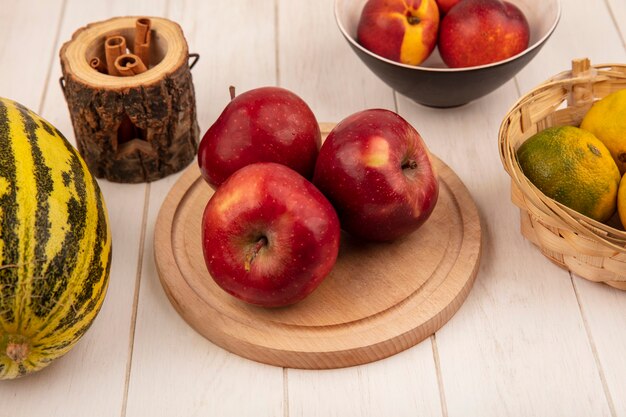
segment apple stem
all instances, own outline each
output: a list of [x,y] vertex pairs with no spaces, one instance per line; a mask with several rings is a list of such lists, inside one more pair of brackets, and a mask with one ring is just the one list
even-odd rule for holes
[[231,86],[233,85],[229,86],[229,91],[231,100],[233,100],[235,97],[236,96],[235,91],[235,86]]
[[401,168],[404,169],[416,169],[418,165],[416,161],[412,159],[410,159],[404,163]]
[[245,260],[244,267],[246,272],[249,272],[251,269],[252,263],[257,255],[263,247],[267,245],[268,241],[265,236],[261,236],[259,240],[253,245],[251,249],[248,253]]

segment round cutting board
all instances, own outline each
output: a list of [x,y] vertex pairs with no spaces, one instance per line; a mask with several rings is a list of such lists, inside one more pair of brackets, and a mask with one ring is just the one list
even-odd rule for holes
[[201,247],[201,220],[204,207],[214,191],[203,181],[196,163],[187,169],[169,193],[161,208],[155,228],[155,259],[162,286],[175,309],[195,330],[214,343],[234,353],[253,360],[283,367],[318,369],[343,367],[366,363],[390,356],[414,345],[431,335],[448,321],[458,309],[470,291],[478,268],[481,250],[481,228],[477,209],[468,191],[453,171],[438,159],[433,157],[440,181],[440,193],[436,207],[428,221],[418,230],[402,240],[391,243],[361,243],[342,233],[339,256],[334,268],[324,281],[308,298],[292,306],[275,309],[266,309],[246,304],[223,291],[211,278],[206,268]]

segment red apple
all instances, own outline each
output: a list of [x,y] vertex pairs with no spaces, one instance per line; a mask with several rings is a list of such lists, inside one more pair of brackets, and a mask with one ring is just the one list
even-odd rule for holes
[[207,130],[200,143],[198,151],[198,161],[203,178],[214,188],[220,185],[233,173],[244,166],[257,162],[276,162],[288,166],[309,179],[312,177],[316,158],[321,144],[321,136],[319,126],[313,113],[306,103],[295,94],[285,89],[276,87],[263,87],[248,91],[232,99],[212,126]]
[[530,30],[527,20],[521,11],[514,5],[505,1],[497,0],[463,0],[446,14],[441,23],[438,46],[443,61],[450,67],[456,68],[483,65],[503,60],[513,56],[523,51],[528,47]]
[[439,8],[440,14],[440,15],[444,15],[449,12],[451,8],[461,1],[462,0],[436,0],[436,2]]
[[438,180],[428,151],[419,133],[404,119],[390,110],[372,109],[356,113],[341,121],[331,132],[322,146],[315,168],[314,183],[328,198],[338,212],[342,228],[358,238],[377,241],[390,241],[411,233],[421,226],[434,209],[438,196]]
[[369,0],[364,7],[359,22],[357,30],[357,41],[364,47],[372,52],[388,59],[411,65],[418,65],[426,60],[436,46],[439,23],[439,11],[435,0]]
[[339,246],[340,228],[336,212],[326,198],[306,179],[288,167],[274,163],[255,163],[238,170],[221,185],[209,201],[204,211],[202,221],[202,244],[205,261],[209,272],[217,284],[227,292],[249,303],[267,307],[285,306],[302,300],[317,287],[331,270],[336,260]]

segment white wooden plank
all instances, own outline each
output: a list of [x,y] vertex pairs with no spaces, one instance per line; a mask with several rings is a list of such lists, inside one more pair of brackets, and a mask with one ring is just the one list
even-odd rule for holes
[[620,33],[623,45],[626,47],[626,2],[619,0],[607,0],[609,7],[610,12],[612,13],[613,21],[617,24],[619,33]]
[[[134,291],[137,272],[140,237],[144,202],[144,184],[134,185],[116,184],[99,180],[107,204],[113,241],[113,257],[108,292],[102,309],[90,330],[71,352],[48,369],[30,377],[0,386],[3,410],[11,410],[13,416],[108,416],[117,415],[121,412],[125,385]],[[164,2],[144,1],[127,2],[121,0],[104,3],[98,2],[90,3],[68,0],[58,42],[54,47],[54,60],[47,87],[42,115],[64,133],[71,142],[75,143],[68,110],[57,80],[61,74],[57,55],[62,43],[70,39],[74,30],[88,23],[119,15],[138,14],[162,14],[165,8]],[[40,28],[50,24],[49,18],[45,23],[38,21],[31,21],[17,38],[39,39]],[[31,6],[31,10],[37,10],[39,6]],[[44,66],[38,70],[46,74]],[[52,16],[55,12],[51,10],[47,15]],[[24,92],[30,90],[22,85]]]
[[[496,139],[498,123],[517,96],[512,83],[487,97],[460,109],[430,110],[399,98],[401,113],[421,131],[430,147],[457,171],[475,197],[485,222],[486,246],[478,281],[466,304],[437,335],[448,415],[610,415],[601,376],[613,401],[616,416],[626,416],[624,340],[624,293],[575,278],[578,301],[566,273],[553,266],[519,235],[517,210],[508,199],[508,181],[497,156]],[[273,6],[250,2],[197,2],[171,3],[169,16],[183,25],[192,51],[203,56],[193,71],[202,133],[217,116],[228,99],[227,85],[236,84],[239,90],[278,83],[299,93],[311,106],[320,120],[336,121],[364,107],[394,107],[390,91],[359,62],[334,26],[331,1],[309,2],[279,2],[279,79],[275,66],[274,44]],[[150,206],[127,415],[283,415],[283,370],[240,359],[208,343],[189,328],[170,307],[160,287],[152,259],[152,229],[158,208],[177,175],[151,184]],[[12,415],[117,415],[122,408],[144,187],[101,182],[109,208],[114,237],[114,260],[107,302],[91,330],[71,353],[38,375],[0,384],[0,405]],[[371,365],[325,372],[287,370],[288,415],[442,415],[431,343],[427,341],[408,351]],[[34,5],[26,1],[0,8],[0,62],[8,62],[26,51],[37,51],[37,61],[27,54],[19,67],[4,66],[0,79],[0,94],[38,110],[45,95],[43,115],[73,140],[69,115],[58,86],[58,47],[52,46],[61,0]],[[623,41],[599,4],[566,0],[560,27],[537,58],[517,77],[522,94],[555,73],[567,69],[571,58],[590,55],[592,62],[624,62]],[[73,30],[89,22],[123,14],[162,14],[163,2],[81,3],[69,0],[59,41],[68,40]],[[618,23],[626,21],[622,0],[608,0]],[[50,78],[46,68],[52,57],[53,66]],[[601,373],[595,362],[592,345],[596,350]],[[48,92],[42,91],[49,77]]]
[[624,376],[626,372],[626,338],[622,329],[626,329],[626,293],[605,285],[596,284],[579,277],[574,277],[576,289],[579,295],[582,313],[587,325],[590,335],[590,340],[597,352],[599,362],[601,366],[603,379],[613,405],[616,417],[626,417],[626,384]]
[[608,408],[568,274],[550,263],[519,234],[519,213],[509,200],[509,180],[502,168],[499,158],[496,138],[502,115],[518,97],[512,81],[485,98],[459,108],[439,110],[422,107],[404,98],[399,99],[401,114],[407,117],[422,134],[431,149],[452,167],[466,184],[477,204],[482,216],[485,236],[482,260],[476,283],[470,295],[455,317],[437,333],[442,376],[449,416],[586,415],[609,415]]
[[366,416],[376,417],[381,416],[442,416],[441,402],[437,382],[431,340],[427,339],[413,348],[383,360],[371,364],[320,372],[288,369],[289,416],[317,416],[321,417]]
[[54,49],[56,37],[62,12],[63,0],[48,1],[43,4],[35,0],[29,0],[9,5],[8,3],[0,5],[0,62],[2,66],[0,81],[0,96],[17,101],[36,112],[40,111],[41,102],[53,54],[57,54]]
[[167,17],[182,25],[191,52],[200,53],[200,59],[192,71],[197,101],[198,118],[202,134],[214,122],[230,99],[229,86],[235,86],[237,92],[243,92],[253,88],[276,84],[274,10],[271,2],[257,2],[248,0],[203,2],[195,0],[172,1]]
[[[563,0],[561,18],[552,36],[535,58],[516,77],[519,83],[521,94],[524,94],[557,73],[571,69],[571,60],[577,58],[588,57],[593,64],[624,62],[626,57],[622,42],[604,1],[593,2],[581,0]],[[624,0],[618,0],[614,2],[624,6]]]
[[392,90],[371,72],[359,59],[342,36],[335,22],[332,0],[323,0],[302,2],[279,0],[278,7],[279,85],[297,93],[310,105],[318,120],[324,122],[337,122],[355,112],[371,107],[394,109]]
[[[333,0],[314,2],[302,2],[280,1],[278,5],[279,63],[279,80],[281,86],[297,92],[311,107],[319,120],[337,122],[355,112],[372,107],[394,109],[393,91],[369,71],[348,46],[336,25],[333,14]],[[431,342],[428,338],[416,347],[393,357],[373,364],[344,369],[315,372],[289,369],[287,373],[290,416],[340,416],[353,415],[372,416],[383,415],[406,416],[413,415],[438,416],[442,415]]]
[[[225,351],[200,336],[179,317],[167,299],[160,285],[153,257],[153,232],[157,214],[162,202],[178,175],[151,183],[149,211],[135,342],[126,416],[214,415],[218,416],[278,416],[283,414],[283,372],[281,368],[273,367],[246,360]],[[192,71],[196,94],[201,135],[217,117],[229,99],[228,86],[232,84],[242,91],[261,86],[275,84],[274,9],[271,3],[262,4],[253,0],[233,2],[208,2],[200,0],[172,3],[167,17],[180,23],[185,33],[191,51],[200,53],[201,59]]]

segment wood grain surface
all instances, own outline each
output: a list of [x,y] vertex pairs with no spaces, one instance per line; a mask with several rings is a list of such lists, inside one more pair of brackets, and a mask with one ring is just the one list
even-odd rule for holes
[[445,164],[435,158],[435,166],[440,179],[440,191],[437,206],[428,220],[418,231],[405,238],[392,243],[364,244],[343,233],[338,260],[328,277],[308,298],[292,306],[278,309],[266,309],[246,304],[225,293],[211,278],[206,269],[201,246],[201,223],[203,210],[213,192],[201,177],[197,166],[190,167],[172,189],[163,204],[155,228],[155,261],[165,291],[177,311],[193,328],[213,342],[236,354],[264,363],[295,368],[321,369],[343,367],[372,362],[409,348],[435,332],[457,311],[471,289],[480,260],[481,234],[480,222],[474,202],[461,181]]
[[99,181],[107,203],[114,242],[110,287],[103,308],[91,329],[72,351],[40,373],[20,380],[0,382],[0,417],[148,416],[378,417],[386,414],[401,417],[591,416],[626,417],[626,331],[626,295],[607,286],[590,283],[551,264],[520,235],[518,210],[510,202],[508,179],[497,154],[497,130],[506,112],[520,96],[551,76],[568,68],[573,58],[588,56],[593,63],[626,62],[626,7],[623,0],[562,0],[562,19],[544,48],[513,80],[486,97],[459,108],[440,110],[420,106],[391,90],[362,64],[339,33],[333,15],[333,0],[304,1],[206,0],[81,0],[19,1],[0,0],[0,93],[38,112],[76,144],[68,110],[58,81],[61,74],[58,51],[78,27],[117,16],[161,16],[180,23],[191,51],[202,56],[192,71],[201,133],[207,130],[229,100],[228,85],[235,85],[240,92],[267,84],[290,88],[309,104],[319,120],[339,120],[361,109],[379,107],[395,110],[416,127],[432,151],[450,166],[469,190],[482,218],[483,254],[473,289],[455,316],[434,335],[406,351],[366,365],[320,371],[274,367],[245,359],[206,341],[177,314],[162,289],[154,261],[153,234],[158,210],[180,175],[176,174],[152,183],[131,185]]

